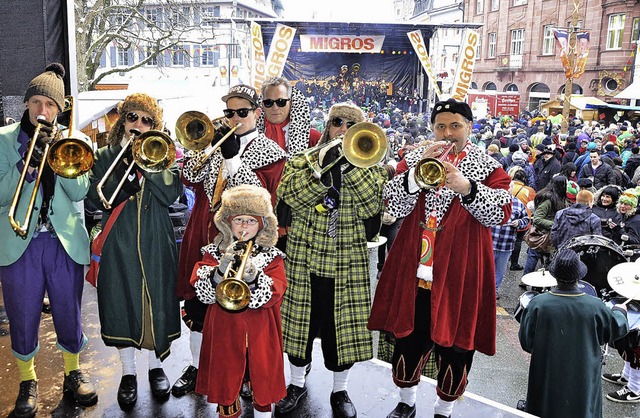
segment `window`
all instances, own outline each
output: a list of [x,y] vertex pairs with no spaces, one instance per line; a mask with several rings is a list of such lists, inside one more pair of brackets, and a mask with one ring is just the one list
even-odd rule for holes
[[189,25],[190,19],[190,9],[187,5],[187,7],[182,7],[173,9],[173,18],[172,18],[174,26],[179,27],[184,27]]
[[121,66],[128,66],[132,64],[130,61],[129,56],[129,50],[124,47],[120,46],[116,46],[116,65],[120,67]]
[[185,57],[184,46],[182,45],[176,45],[172,52],[172,66],[184,66],[185,61]]
[[127,15],[124,11],[116,9],[113,13],[111,17],[111,21],[113,26],[120,26],[124,25],[125,21],[126,21]]
[[543,38],[542,51],[542,55],[553,55],[554,51],[554,41],[555,41],[553,32],[554,26],[552,25],[546,25],[543,29]]
[[633,18],[632,23],[631,42],[636,42],[639,40],[640,36],[640,18]]
[[513,4],[514,6],[518,6],[527,4],[527,0],[514,0]]
[[146,63],[145,65],[148,66],[158,66],[158,60],[157,55],[154,51],[151,45],[144,47],[144,55],[145,59],[151,57]]
[[160,24],[161,10],[160,8],[150,8],[145,10],[145,16],[147,20],[147,27],[159,26]]
[[489,33],[488,36],[488,47],[487,58],[495,58],[496,56],[496,44],[497,34],[495,33]]
[[215,20],[220,17],[220,6],[206,6],[201,8],[202,14],[202,26],[207,26],[209,27],[214,26]]
[[218,65],[218,61],[220,54],[218,46],[204,45],[201,48],[201,53],[200,62],[201,66],[214,66],[214,67]]
[[482,14],[484,9],[483,7],[484,5],[484,0],[476,0],[476,14]]
[[607,33],[607,40],[606,49],[622,49],[622,41],[625,22],[625,14],[617,14],[609,16],[609,23]]
[[476,48],[476,60],[480,59],[481,57],[482,46],[481,43],[481,39],[479,36],[478,41]]
[[499,5],[500,1],[498,0],[491,0],[491,11],[495,11],[499,10]]
[[523,55],[524,39],[524,29],[517,29],[511,31],[511,40],[510,55]]

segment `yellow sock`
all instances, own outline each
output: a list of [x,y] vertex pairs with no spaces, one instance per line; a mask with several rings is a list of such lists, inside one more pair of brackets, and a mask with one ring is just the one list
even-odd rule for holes
[[17,363],[19,374],[20,381],[36,380],[36,375],[34,365],[34,356],[30,360],[24,361],[17,359]]
[[79,353],[74,354],[63,351],[64,368],[65,376],[68,375],[72,371],[79,369]]

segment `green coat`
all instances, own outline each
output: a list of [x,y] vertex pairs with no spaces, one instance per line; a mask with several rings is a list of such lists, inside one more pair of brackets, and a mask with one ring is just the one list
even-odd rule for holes
[[[26,239],[19,237],[13,230],[8,219],[9,208],[15,192],[21,173],[15,165],[23,158],[18,151],[20,146],[17,140],[21,125],[17,123],[0,128],[0,238],[0,266],[6,266],[12,264],[23,254],[33,237],[42,203],[42,194],[38,193],[36,199]],[[60,176],[56,176],[53,196],[49,212],[49,217],[59,239],[68,255],[77,263],[85,265],[89,264],[89,239],[85,228],[82,202],[87,192],[89,185],[89,175],[85,174],[74,179],[68,179]],[[15,217],[21,224],[25,218],[26,208],[31,196],[35,182],[25,181],[21,194]]]
[[316,211],[315,206],[323,200],[329,188],[314,178],[303,157],[299,155],[287,162],[277,193],[278,198],[291,206],[293,215],[291,230],[288,234],[286,268],[288,288],[285,293],[281,310],[283,322],[284,351],[293,356],[304,358],[309,329],[311,297],[310,274],[335,278],[335,314],[338,364],[342,365],[367,360],[372,357],[371,334],[367,329],[371,300],[370,290],[369,259],[363,220],[378,214],[383,210],[382,191],[387,178],[385,170],[379,166],[368,168],[356,168],[343,175],[340,193],[339,215],[336,240],[326,236],[329,216]]
[[[127,201],[106,239],[102,252],[97,288],[102,337],[106,345],[119,347],[130,346],[140,348],[145,333],[151,331],[157,356],[163,360],[170,353],[170,342],[180,336],[180,318],[179,303],[175,293],[177,273],[177,251],[173,228],[169,215],[168,208],[178,197],[182,190],[178,167],[175,165],[159,173],[149,173],[142,171],[144,178],[141,191]],[[98,207],[104,210],[96,191],[97,184],[122,148],[118,146],[104,147],[97,151],[95,164],[90,175],[91,185],[88,196]],[[144,330],[142,305],[145,298],[151,305],[152,330]],[[104,188],[105,196],[110,197],[119,179],[112,175]],[[102,221],[104,226],[108,218],[107,212]]]

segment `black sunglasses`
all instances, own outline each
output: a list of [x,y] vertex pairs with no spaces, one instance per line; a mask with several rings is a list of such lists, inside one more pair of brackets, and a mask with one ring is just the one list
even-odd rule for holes
[[290,99],[280,98],[275,100],[269,99],[265,99],[264,98],[263,103],[266,108],[270,108],[272,107],[274,103],[279,107],[281,108],[286,106],[287,102],[291,100]]
[[347,128],[351,128],[352,126],[356,124],[356,122],[349,121],[349,122],[346,121],[340,118],[336,118],[338,117],[334,118],[331,121],[332,126],[337,127],[341,127],[345,122],[347,127]]
[[239,109],[224,109],[223,112],[225,117],[230,119],[231,118],[237,113],[237,115],[241,118],[246,118],[249,112],[254,110],[256,108],[241,108]]
[[[155,126],[155,122],[153,118],[145,116],[143,116],[142,115],[141,120],[144,126],[151,127],[151,128]],[[126,118],[128,122],[133,123],[137,122],[140,117],[141,116],[136,113],[134,112],[130,112],[126,114]]]

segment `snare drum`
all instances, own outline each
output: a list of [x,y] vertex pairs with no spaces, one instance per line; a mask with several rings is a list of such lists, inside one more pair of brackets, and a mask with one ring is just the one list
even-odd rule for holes
[[589,296],[598,297],[595,287],[588,283],[588,282],[581,280],[579,280],[577,285],[578,289]]
[[[627,303],[627,318],[629,325],[629,330],[640,329],[640,302],[633,300]],[[604,303],[611,309],[614,305],[624,303],[627,299],[623,297],[615,297],[608,301]]]
[[575,251],[587,268],[587,273],[583,280],[594,286],[597,292],[603,289],[610,291],[612,290],[607,281],[607,274],[612,267],[616,265],[627,261],[624,255],[622,248],[612,240],[600,235],[587,235],[572,238],[561,247]]
[[514,311],[514,318],[519,322],[520,322],[524,309],[528,306],[529,302],[536,296],[540,294],[539,292],[535,291],[525,291],[519,298],[519,302],[517,306]]

